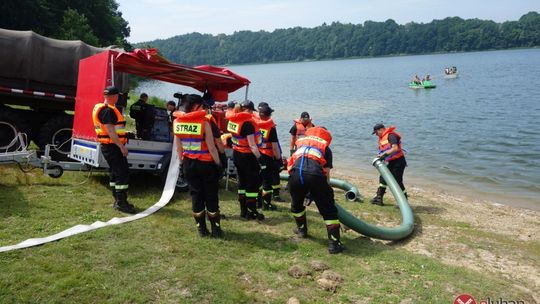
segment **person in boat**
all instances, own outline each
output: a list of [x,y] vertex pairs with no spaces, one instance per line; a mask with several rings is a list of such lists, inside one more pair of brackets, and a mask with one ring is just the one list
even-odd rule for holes
[[[377,158],[384,160],[387,164],[388,168],[403,192],[406,198],[408,198],[403,181],[403,175],[407,163],[404,156],[404,152],[401,147],[401,136],[395,131],[395,126],[391,126],[387,129],[383,124],[379,123],[373,127],[372,135],[378,135],[378,141],[379,151]],[[370,203],[377,205],[383,206],[383,197],[386,191],[387,183],[381,175],[379,181],[379,186],[375,197],[371,199]]]
[[452,74],[458,73],[457,72],[457,67],[453,66],[451,70]]
[[420,79],[418,75],[415,75],[415,77],[412,82],[415,84],[420,85],[422,84],[422,80]]
[[445,74],[448,75],[450,74],[450,68],[446,67],[444,70]]
[[429,74],[428,73],[424,79],[424,81],[431,81],[431,78]]

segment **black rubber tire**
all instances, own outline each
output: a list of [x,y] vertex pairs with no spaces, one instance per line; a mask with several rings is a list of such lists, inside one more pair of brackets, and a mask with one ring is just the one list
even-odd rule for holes
[[[21,147],[19,142],[12,143],[13,139],[17,136],[17,132],[21,132],[26,134],[30,130],[29,123],[21,115],[8,107],[0,106],[0,153],[5,152],[11,152],[16,150]],[[25,146],[28,147],[29,140],[26,138]]]
[[55,166],[48,169],[53,169],[57,171],[54,173],[49,173],[48,175],[52,178],[59,178],[63,175],[63,171],[62,167],[58,166]]
[[51,147],[50,154],[52,160],[61,161],[67,161],[72,160],[68,157],[71,147],[71,141],[73,121],[73,116],[63,115],[51,117],[41,128],[38,138],[38,146],[44,151],[47,144],[53,144],[57,147]]

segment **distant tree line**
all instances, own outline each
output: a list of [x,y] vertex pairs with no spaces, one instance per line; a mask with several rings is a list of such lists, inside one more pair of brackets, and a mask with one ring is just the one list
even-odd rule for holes
[[314,28],[305,28],[299,27],[284,29],[278,29],[272,32],[262,31],[240,31],[230,35],[221,34],[217,35],[194,33],[177,36],[168,39],[151,41],[134,45],[138,47],[156,47],[167,58],[175,62],[191,65],[206,64],[222,65],[227,64],[262,63],[280,61],[295,61],[329,59],[363,56],[377,56],[407,54],[418,54],[438,52],[456,52],[540,46],[540,15],[536,12],[529,12],[516,21],[510,21],[499,23],[487,20],[471,19],[464,20],[458,17],[449,17],[442,20],[434,20],[429,23],[409,23],[401,26],[391,19],[384,22],[367,21],[362,24],[344,24],[336,22],[329,25],[325,24]]
[[118,11],[118,4],[113,0],[9,0],[0,2],[0,10],[2,14],[0,21],[0,28],[16,30],[30,30],[47,37],[66,40],[81,40],[93,46],[103,46],[116,45],[127,48],[131,47],[126,40],[130,33],[130,29],[127,21],[123,19],[122,13]]

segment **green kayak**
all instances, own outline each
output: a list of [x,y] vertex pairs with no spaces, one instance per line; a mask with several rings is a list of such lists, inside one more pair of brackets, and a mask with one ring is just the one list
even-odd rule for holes
[[435,85],[429,81],[423,81],[422,84],[419,84],[414,82],[410,82],[409,84],[409,88],[416,89],[429,89],[436,88],[436,85]]

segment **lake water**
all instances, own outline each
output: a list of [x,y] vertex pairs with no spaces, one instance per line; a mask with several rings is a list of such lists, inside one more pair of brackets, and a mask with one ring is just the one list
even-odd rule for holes
[[[405,175],[405,185],[408,179],[448,189],[466,192],[480,199],[484,198],[507,204],[536,209],[540,208],[540,49],[411,56],[328,61],[235,66],[230,67],[233,71],[250,79],[249,98],[256,103],[266,101],[275,109],[274,116],[281,142],[287,157],[290,137],[288,131],[301,112],[309,111],[315,124],[325,126],[332,132],[335,167],[348,173],[371,174],[375,177],[377,171],[370,165],[377,148],[377,138],[371,135],[373,125],[379,121],[387,125],[395,124],[402,138],[408,164]],[[160,82],[144,82],[138,90],[170,100],[175,91],[192,92],[189,88]],[[416,73],[421,77],[429,72],[438,88],[430,90],[410,90],[407,84]],[[457,66],[460,75],[458,79],[444,79],[442,70],[447,66]],[[230,95],[231,100],[243,100],[246,90],[242,89]],[[376,189],[362,190],[367,197]]]

